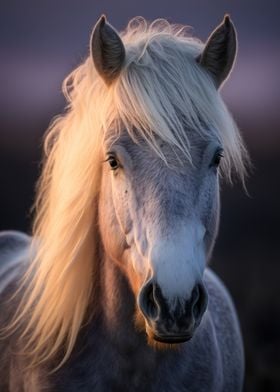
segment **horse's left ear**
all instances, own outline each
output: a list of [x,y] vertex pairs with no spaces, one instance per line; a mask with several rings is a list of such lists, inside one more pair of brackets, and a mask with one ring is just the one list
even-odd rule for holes
[[208,39],[201,55],[196,60],[206,69],[214,79],[215,85],[219,88],[229,75],[233,66],[235,60],[237,49],[237,40],[235,28],[229,16],[225,15],[223,22],[214,30]]
[[116,79],[120,72],[124,63],[125,57],[125,49],[122,41],[120,37],[116,31],[107,21],[105,15],[102,15],[96,24],[94,28],[91,36],[90,45],[91,55],[96,69],[99,74],[108,86]]

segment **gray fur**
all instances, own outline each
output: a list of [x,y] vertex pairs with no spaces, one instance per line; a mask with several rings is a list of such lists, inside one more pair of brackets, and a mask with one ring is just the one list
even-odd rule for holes
[[27,258],[28,246],[30,242],[30,238],[26,235],[20,232],[12,231],[4,231],[0,233],[0,294],[16,277],[23,268],[24,262]]

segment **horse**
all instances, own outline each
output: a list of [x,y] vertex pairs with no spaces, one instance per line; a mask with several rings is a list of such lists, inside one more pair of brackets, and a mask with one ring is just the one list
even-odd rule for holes
[[220,214],[219,183],[222,177],[230,181],[236,176],[244,183],[249,159],[242,137],[220,94],[220,89],[228,77],[235,61],[237,49],[236,30],[228,14],[204,43],[190,35],[186,26],[174,25],[163,19],[148,22],[140,17],[131,20],[125,31],[118,33],[102,14],[94,27],[91,37],[89,55],[64,81],[63,89],[67,102],[66,111],[53,120],[45,137],[43,166],[37,189],[32,236],[17,232],[3,232],[0,236],[1,348],[0,391],[68,391],[162,391],[239,392],[242,388],[244,373],[244,352],[238,317],[229,293],[222,281],[208,266],[217,234]]

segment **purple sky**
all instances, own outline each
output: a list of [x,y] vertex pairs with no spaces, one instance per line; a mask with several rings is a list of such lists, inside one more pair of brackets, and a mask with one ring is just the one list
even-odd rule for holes
[[110,1],[66,0],[42,2],[17,0],[3,3],[1,7],[1,36],[0,47],[1,87],[0,98],[1,116],[10,123],[28,123],[40,117],[53,114],[53,110],[61,106],[60,86],[63,79],[69,71],[79,63],[87,54],[88,40],[92,26],[102,12],[106,13],[111,23],[119,29],[123,27],[132,16],[142,15],[149,19],[160,17],[166,17],[171,21],[193,26],[193,34],[204,40],[211,31],[221,20],[225,12],[230,13],[238,31],[239,37],[239,54],[235,70],[223,93],[232,110],[244,118],[248,117],[265,124],[270,119],[279,120],[280,114],[278,109],[280,100],[279,77],[280,62],[279,43],[280,26],[278,20],[280,5],[277,1],[242,0],[236,1],[215,0],[207,1],[198,0],[186,1],[177,0],[167,1],[142,0],[137,2],[129,0]]

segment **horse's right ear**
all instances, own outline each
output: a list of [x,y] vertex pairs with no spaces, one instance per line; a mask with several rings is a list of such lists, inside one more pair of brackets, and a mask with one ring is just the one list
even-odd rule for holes
[[107,23],[105,15],[102,15],[96,24],[94,28],[91,36],[90,45],[91,55],[96,69],[99,74],[108,86],[116,79],[120,72],[124,63],[125,57],[125,49],[122,41],[120,37],[114,28],[108,23]]
[[228,15],[225,15],[223,22],[214,30],[208,39],[201,55],[197,58],[197,62],[205,69],[206,69],[213,79],[217,88],[219,88],[229,75],[233,66],[235,60],[237,49],[237,43],[236,32],[233,24]]

